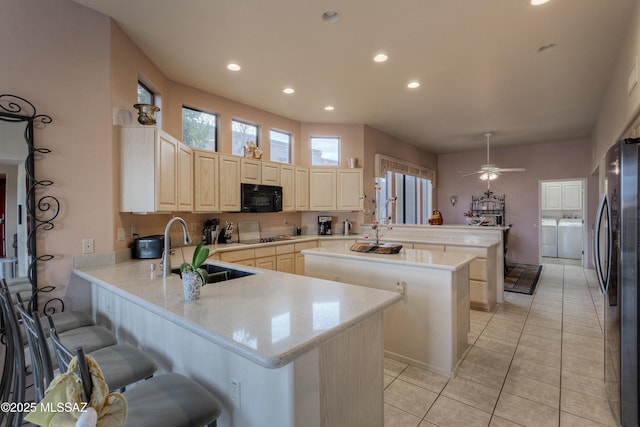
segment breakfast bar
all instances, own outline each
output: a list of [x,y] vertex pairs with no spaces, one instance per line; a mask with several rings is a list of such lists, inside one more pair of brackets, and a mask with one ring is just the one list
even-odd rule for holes
[[202,287],[200,299],[185,304],[180,277],[174,274],[166,278],[151,270],[149,261],[129,261],[112,265],[75,268],[70,288],[90,290],[93,313],[97,321],[110,327],[121,340],[137,345],[155,359],[163,369],[188,375],[213,392],[223,402],[223,414],[218,420],[218,427],[259,425],[304,426],[358,425],[383,426],[383,310],[402,299],[398,293],[377,290],[319,279],[219,262],[214,263],[242,269],[256,274]]

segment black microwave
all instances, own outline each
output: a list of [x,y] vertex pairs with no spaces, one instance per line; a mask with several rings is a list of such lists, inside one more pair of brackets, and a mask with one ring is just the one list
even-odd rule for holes
[[249,184],[243,183],[241,186],[241,212],[278,212],[282,211],[282,187],[265,185]]

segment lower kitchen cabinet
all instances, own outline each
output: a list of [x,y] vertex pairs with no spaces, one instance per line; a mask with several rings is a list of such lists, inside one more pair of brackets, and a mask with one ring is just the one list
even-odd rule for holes
[[295,249],[294,244],[287,244],[283,245],[279,245],[275,246],[276,252],[277,267],[277,271],[282,272],[293,273],[295,272],[294,251]]
[[295,270],[294,269],[295,274],[301,275],[305,275],[305,269],[304,256],[301,252],[302,250],[307,249],[314,248],[319,246],[319,243],[318,239],[313,241],[297,243],[294,246]]
[[289,253],[291,254],[279,255],[277,257],[277,271],[282,272],[291,273],[295,273],[295,268],[294,253]]
[[255,267],[271,270],[277,270],[276,256],[270,256],[268,257],[256,258],[255,261]]

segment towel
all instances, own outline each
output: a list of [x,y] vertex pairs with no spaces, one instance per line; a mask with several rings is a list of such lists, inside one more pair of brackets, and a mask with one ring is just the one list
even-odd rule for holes
[[66,373],[56,376],[46,390],[44,399],[38,404],[35,410],[26,416],[25,420],[44,427],[75,427],[79,421],[84,427],[87,418],[92,418],[85,413],[89,406],[93,408],[97,415],[96,427],[122,427],[127,419],[127,402],[123,395],[115,392],[109,393],[108,388],[100,367],[92,356],[87,355],[86,359],[93,385],[92,393],[89,403],[85,404],[82,399],[82,385],[76,373],[78,365],[77,356],[72,359]]

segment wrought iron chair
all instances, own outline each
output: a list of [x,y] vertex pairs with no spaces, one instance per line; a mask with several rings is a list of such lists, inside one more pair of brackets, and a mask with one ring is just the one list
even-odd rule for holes
[[[17,316],[13,308],[8,290],[4,287],[0,287],[0,314],[4,321],[6,329],[6,350],[1,383],[0,384],[0,398],[2,402],[16,403],[20,403],[24,402],[26,381],[25,377],[25,362],[22,337]],[[0,425],[10,427],[17,427],[21,425],[24,414],[19,412],[4,411],[0,411]]]
[[[159,425],[165,425],[175,427],[185,427],[204,426],[215,427],[221,412],[221,406],[217,399],[206,389],[196,382],[182,375],[174,373],[166,373],[138,383],[123,393],[127,401],[127,420],[124,426],[137,427],[155,427]],[[92,383],[84,352],[81,347],[77,347],[79,373],[81,378],[85,397],[88,401],[92,394]],[[66,367],[74,356],[60,341],[54,330],[51,335],[56,351],[60,353],[66,361]]]
[[[97,349],[90,354],[104,366],[103,372],[107,383],[112,390],[120,390],[133,383],[151,377],[157,369],[157,364],[142,351],[128,344],[117,344]],[[52,330],[56,335],[56,339],[64,343],[68,334],[73,331],[58,335],[52,317],[43,318],[36,312],[29,314],[23,304],[17,304],[17,308],[23,322],[28,341],[34,374],[34,384],[36,401],[41,400],[44,395],[44,391],[53,378],[56,364],[52,357],[47,340],[47,335],[44,331],[43,320],[47,322],[47,331]],[[72,344],[80,341],[82,334],[74,334]],[[58,366],[63,369],[67,366],[58,358]],[[88,337],[92,337],[92,332],[89,332]]]

